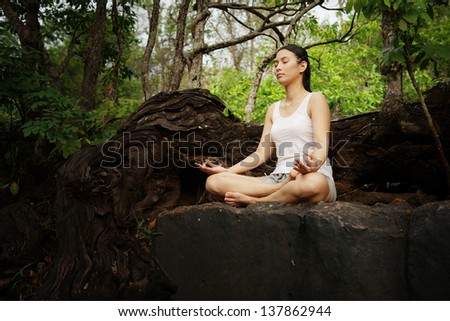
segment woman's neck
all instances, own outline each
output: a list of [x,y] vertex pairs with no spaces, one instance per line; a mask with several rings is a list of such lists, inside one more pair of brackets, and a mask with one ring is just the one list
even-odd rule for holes
[[308,92],[307,91],[304,87],[302,83],[293,83],[291,84],[290,84],[285,87],[286,95],[285,101],[287,104],[296,103],[300,100],[304,98]]

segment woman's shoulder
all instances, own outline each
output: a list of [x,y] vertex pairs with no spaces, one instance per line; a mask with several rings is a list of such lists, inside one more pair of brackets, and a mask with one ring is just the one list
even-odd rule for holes
[[310,103],[309,101],[308,108],[308,112],[309,116],[311,116],[311,112],[316,110],[319,111],[327,110],[329,109],[327,101],[325,95],[321,92],[311,92]]
[[278,104],[279,106],[279,102],[275,102],[271,104],[270,104],[268,108],[267,109],[267,115],[268,113],[271,117],[272,116],[275,109]]
[[311,92],[310,103],[311,101],[312,105],[321,104],[327,104],[327,101],[325,96],[322,92],[318,91],[316,92]]
[[283,104],[284,99],[283,99],[276,101],[269,106],[269,107],[274,108],[275,106],[279,106],[282,102]]
[[278,109],[283,100],[279,100],[281,101],[277,101],[275,102],[270,105],[269,106],[267,110],[269,112],[273,113],[273,112],[277,107]]
[[311,99],[319,100],[320,99],[326,99],[324,94],[320,91],[314,91],[310,93],[311,95]]
[[266,118],[270,119],[272,122],[276,107],[278,107],[280,105],[281,101],[279,101],[272,103],[267,109],[266,114]]

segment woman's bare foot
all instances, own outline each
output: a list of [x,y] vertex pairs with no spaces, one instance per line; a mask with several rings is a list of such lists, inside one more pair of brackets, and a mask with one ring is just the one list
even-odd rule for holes
[[225,203],[235,206],[239,206],[251,204],[257,202],[256,198],[237,192],[227,192],[224,199]]

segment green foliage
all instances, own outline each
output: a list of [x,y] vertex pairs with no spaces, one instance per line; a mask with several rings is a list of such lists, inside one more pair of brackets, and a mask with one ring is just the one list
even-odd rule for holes
[[9,190],[13,196],[16,196],[18,194],[19,190],[19,184],[16,182],[11,182],[9,185]]
[[[0,174],[0,180],[1,190],[7,190],[13,196],[17,195],[23,188],[19,185],[21,174],[24,170],[24,165],[31,156],[35,163],[44,158],[48,160],[63,157],[68,157],[79,150],[83,145],[100,143],[113,135],[120,124],[121,120],[133,112],[141,103],[140,99],[123,99],[119,106],[108,100],[98,109],[88,112],[78,107],[76,99],[53,87],[48,79],[38,74],[29,67],[29,59],[24,55],[13,41],[8,42],[5,35],[2,49],[0,53],[0,146],[3,151],[0,163],[3,170]],[[61,86],[70,94],[69,87]]]
[[448,36],[448,31],[450,28],[450,10],[448,6],[439,6],[436,11],[427,14],[433,16],[433,21],[426,19],[420,19],[414,24],[410,24],[407,30],[403,32],[395,49],[402,48],[407,41],[409,48],[409,53],[417,70],[425,71],[434,78],[439,81],[448,81],[449,75],[448,73],[450,60],[450,39]]
[[255,109],[251,117],[252,121],[261,123],[264,122],[266,112],[269,106],[274,103],[284,98],[285,93],[285,89],[281,86],[279,84],[276,78],[273,74],[267,74],[262,80],[258,93],[256,103]]
[[[404,54],[401,39],[397,39],[397,46],[383,53],[380,27],[379,18],[365,24],[349,42],[314,47],[309,50],[312,73],[312,90],[324,93],[334,114],[351,115],[363,113],[381,108],[384,96],[385,80],[380,71],[380,64],[391,60],[404,61]],[[355,1],[348,1],[348,6],[352,6],[373,18],[377,11],[390,9],[405,10],[404,21],[409,24],[413,22],[421,24],[415,36],[416,41],[412,48],[412,54],[415,62],[419,67],[414,74],[423,88],[431,88],[439,82],[449,79],[449,38],[446,34],[450,28],[448,8],[441,8],[440,12],[433,13],[425,1],[406,3],[399,1]],[[208,88],[225,102],[228,110],[241,119],[245,116],[245,109],[250,88],[254,75],[246,72],[239,72],[233,69],[224,69],[213,77]],[[263,122],[265,112],[270,104],[283,98],[284,92],[272,75],[267,74],[263,79],[259,89],[252,121]],[[338,38],[348,22],[341,25],[320,25],[314,17],[301,20],[299,30],[309,30],[308,38],[318,42],[324,39]],[[404,100],[417,99],[410,81],[404,80]],[[427,18],[434,16],[434,22]]]
[[269,7],[278,6],[280,5],[288,2],[288,0],[262,0],[261,3]]
[[[421,84],[423,88],[428,88],[440,81],[448,81],[448,72],[441,72],[447,70],[450,60],[450,40],[448,36],[448,31],[450,27],[449,12],[448,6],[439,5],[440,1],[418,0],[380,0],[376,1],[352,0],[348,0],[346,8],[348,13],[353,9],[358,12],[362,12],[366,17],[370,18],[376,15],[380,12],[394,12],[398,18],[397,30],[398,34],[394,42],[392,47],[383,51],[382,63],[385,64],[396,61],[406,65],[405,48],[406,44],[409,49],[408,54],[416,67],[415,72],[416,77]],[[405,95],[407,99],[412,92],[412,87],[409,83],[405,83]],[[438,69],[438,65],[443,66]]]
[[336,114],[349,115],[358,114],[374,110],[379,109],[383,100],[384,90],[384,84],[377,61],[380,59],[381,39],[379,35],[379,27],[377,22],[372,22],[365,25],[353,39],[346,43],[337,43],[326,46],[322,46],[311,48],[309,52],[312,71],[312,90],[323,92],[327,99],[331,109]]
[[[379,64],[381,48],[381,39],[378,22],[373,22],[364,26],[357,35],[348,43],[314,47],[309,50],[310,60],[312,71],[312,91],[322,91],[326,97],[332,110],[335,114],[352,115],[379,109],[383,101],[384,89],[384,82],[379,71]],[[250,88],[254,75],[249,73],[242,73],[232,69],[223,69],[213,80],[208,88],[223,100],[230,111],[242,120],[245,115],[245,109]],[[284,88],[279,85],[275,77],[269,72],[262,80],[257,97],[255,110],[251,119],[256,122],[262,122],[267,108],[275,102],[284,98]],[[337,35],[338,26],[332,25],[316,28],[324,35],[331,38]]]
[[75,102],[68,98],[63,96],[56,90],[49,88],[33,93],[25,94],[25,98],[32,110],[39,110],[41,115],[26,122],[23,126],[23,133],[25,138],[33,134],[55,146],[53,151],[61,152],[64,158],[66,158],[80,149],[82,140],[80,136],[85,133],[84,129],[91,119],[85,116],[85,112],[80,108],[75,105]]
[[0,149],[2,153],[0,160],[1,168],[5,170],[0,173],[0,184],[3,188],[9,187],[10,194],[14,196],[19,192],[20,168],[21,161],[19,155],[25,146],[21,128],[23,121],[28,115],[30,110],[25,101],[24,96],[28,93],[34,92],[39,86],[39,78],[29,67],[30,55],[22,54],[19,46],[13,37],[4,30],[0,30],[1,45],[0,56]]
[[[73,102],[64,97],[59,96],[57,92],[53,92],[49,90],[50,95],[44,97],[47,104],[42,110],[42,116],[29,121],[23,125],[23,130],[24,136],[37,135],[40,139],[45,140],[55,146],[52,152],[59,152],[66,158],[78,151],[84,145],[88,144],[93,145],[101,143],[112,136],[115,132],[120,124],[122,119],[134,112],[140,104],[140,101],[130,100],[124,100],[119,106],[110,101],[106,101],[101,108],[88,112],[82,109]],[[48,93],[41,92],[40,97]],[[107,125],[104,121],[108,121]]]
[[[226,68],[214,77],[208,89],[214,94],[221,98],[227,107],[224,112],[227,116],[229,110],[235,116],[242,120],[245,118],[245,108],[254,75],[247,72],[241,72],[231,68]],[[256,122],[263,122],[267,108],[276,101],[282,99],[284,93],[284,89],[277,82],[273,75],[267,75],[262,81],[258,93],[255,110],[252,116],[252,120]]]
[[116,104],[112,101],[105,101],[96,109],[88,113],[92,120],[89,124],[89,131],[93,134],[88,142],[94,145],[102,143],[113,135],[114,135],[117,130],[125,119],[135,111],[143,103],[139,100],[122,98],[120,104]]
[[244,118],[245,114],[244,110],[247,102],[247,97],[242,94],[246,92],[248,93],[251,87],[252,75],[240,72],[233,68],[225,68],[213,78],[208,88],[213,94],[221,98],[224,102],[226,106],[226,110],[223,112],[227,115],[230,110],[234,115],[240,119]]
[[159,233],[153,230],[153,226],[154,222],[149,222],[148,220],[144,219],[136,219],[137,223],[137,226],[135,236],[138,239],[144,242],[149,249],[153,249],[153,240],[155,236],[161,235],[161,233]]
[[[21,176],[29,176],[35,174],[27,172],[26,163],[50,163],[62,157],[68,157],[79,150],[82,145],[100,143],[111,136],[120,124],[121,120],[135,110],[142,103],[142,92],[135,68],[128,63],[132,51],[137,48],[134,32],[136,17],[132,9],[133,1],[121,1],[118,23],[121,34],[122,52],[119,73],[119,105],[106,100],[98,109],[88,112],[81,109],[78,104],[84,68],[83,55],[87,47],[87,37],[96,9],[95,3],[91,1],[45,1],[39,3],[40,30],[49,59],[57,66],[65,66],[60,69],[63,73],[58,75],[45,76],[46,68],[39,66],[39,57],[33,52],[23,50],[16,35],[6,19],[1,21],[0,36],[0,148],[3,152],[0,161],[1,168],[0,177],[1,190],[8,190],[12,196],[23,190],[19,184]],[[111,20],[107,20],[106,41],[103,53],[103,84],[99,83],[97,95],[101,101],[110,84],[112,67],[117,63],[117,37],[113,34]],[[22,5],[18,4],[15,8],[22,10]]]

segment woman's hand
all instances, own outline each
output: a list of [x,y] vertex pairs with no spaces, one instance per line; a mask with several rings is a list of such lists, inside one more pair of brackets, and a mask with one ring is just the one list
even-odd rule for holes
[[312,153],[309,154],[305,153],[302,159],[295,159],[294,161],[294,165],[293,169],[297,171],[301,174],[306,174],[312,172],[316,172],[320,168],[323,163],[323,161],[319,159]]
[[227,169],[221,166],[213,164],[210,160],[206,160],[205,162],[201,164],[199,162],[197,165],[198,168],[204,172],[209,175],[215,174],[228,171]]

